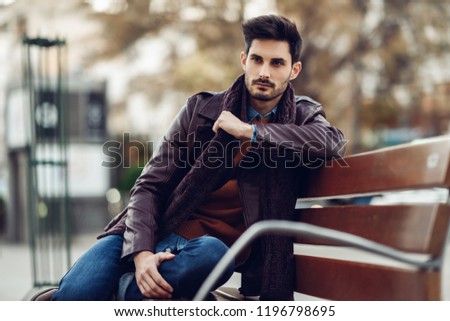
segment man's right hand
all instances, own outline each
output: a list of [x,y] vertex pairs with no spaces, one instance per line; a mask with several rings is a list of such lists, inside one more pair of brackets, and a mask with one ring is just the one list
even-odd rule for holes
[[142,251],[134,256],[134,261],[136,269],[135,274],[137,284],[142,294],[149,298],[154,298],[167,299],[171,298],[173,290],[169,283],[163,279],[158,270],[159,265],[164,261],[173,259],[175,255],[168,252],[160,252],[155,254],[149,251]]

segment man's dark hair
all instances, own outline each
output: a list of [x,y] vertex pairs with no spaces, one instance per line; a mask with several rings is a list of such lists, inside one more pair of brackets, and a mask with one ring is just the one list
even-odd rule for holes
[[245,48],[247,55],[254,39],[285,41],[289,43],[291,58],[292,56],[292,64],[300,60],[300,53],[302,45],[302,39],[300,34],[296,27],[295,23],[282,16],[276,15],[263,15],[245,21],[242,25],[246,48]]

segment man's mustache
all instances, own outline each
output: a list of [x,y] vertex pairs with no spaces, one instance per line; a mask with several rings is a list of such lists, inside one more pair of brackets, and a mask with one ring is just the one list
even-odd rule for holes
[[256,79],[252,81],[252,85],[256,85],[260,84],[272,87],[276,87],[274,86],[276,85],[268,80],[264,79]]

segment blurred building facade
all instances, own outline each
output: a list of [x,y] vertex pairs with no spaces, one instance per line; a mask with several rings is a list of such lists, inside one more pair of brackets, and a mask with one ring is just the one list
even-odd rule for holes
[[[0,198],[4,199],[5,210],[2,214],[3,236],[8,241],[23,242],[29,239],[29,226],[27,216],[29,201],[27,197],[29,163],[28,149],[30,129],[30,122],[39,121],[30,118],[27,100],[26,75],[24,69],[25,52],[22,42],[24,36],[57,38],[66,33],[69,48],[68,53],[63,59],[65,78],[71,80],[63,84],[66,95],[64,106],[68,119],[68,136],[69,180],[71,227],[73,233],[88,233],[103,227],[110,218],[107,208],[106,193],[111,186],[111,171],[101,166],[103,160],[102,145],[108,139],[106,83],[104,78],[92,78],[80,73],[80,50],[82,39],[95,32],[95,26],[84,23],[83,11],[74,13],[70,9],[78,3],[74,1],[63,2],[42,1],[30,11],[30,1],[12,1],[8,6],[0,9],[0,39],[2,50],[0,57],[1,63],[5,68],[0,81],[0,142]],[[42,77],[52,82],[56,81],[55,69],[59,62],[54,59],[47,62],[46,73]],[[39,97],[54,96],[53,89],[40,89],[38,85],[36,95]]]

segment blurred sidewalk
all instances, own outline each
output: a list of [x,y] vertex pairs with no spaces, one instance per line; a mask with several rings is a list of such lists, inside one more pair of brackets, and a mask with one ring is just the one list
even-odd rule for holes
[[[31,253],[28,243],[15,244],[11,244],[1,241],[0,244],[0,301],[20,301],[29,297],[30,292],[33,288]],[[87,234],[85,235],[77,236],[72,239],[72,247],[71,251],[72,261],[73,262],[96,241],[96,234]]]

